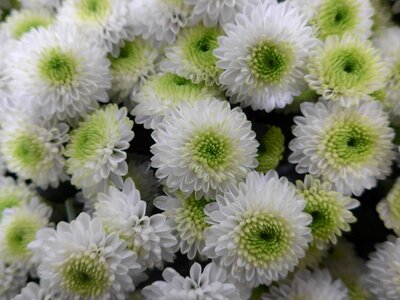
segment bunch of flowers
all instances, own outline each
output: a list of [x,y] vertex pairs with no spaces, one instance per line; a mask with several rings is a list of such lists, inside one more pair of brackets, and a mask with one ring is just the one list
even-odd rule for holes
[[0,300],[119,300],[130,299],[163,300],[400,300],[400,1],[380,0],[1,0],[0,9]]

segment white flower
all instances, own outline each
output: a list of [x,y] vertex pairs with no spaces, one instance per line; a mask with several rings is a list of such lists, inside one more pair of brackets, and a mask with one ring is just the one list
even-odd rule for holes
[[63,157],[64,148],[63,144],[69,139],[67,133],[69,128],[65,123],[47,122],[36,120],[32,120],[26,117],[8,121],[0,131],[0,151],[8,170],[15,173],[22,179],[30,179],[34,184],[43,188],[47,188],[48,186],[57,187],[60,181],[64,181],[68,178],[65,173],[64,168],[65,161]]
[[184,28],[177,37],[177,42],[165,50],[166,60],[161,63],[161,68],[165,71],[175,73],[190,80],[195,83],[199,83],[203,82],[208,85],[218,84],[218,78],[221,71],[216,65],[217,60],[213,53],[214,49],[218,47],[217,40],[218,35],[222,34],[222,30],[219,27],[207,28],[202,25],[199,25],[194,27]]
[[142,292],[146,300],[195,300],[199,299],[218,300],[241,300],[240,292],[237,286],[229,281],[226,271],[213,263],[206,265],[202,271],[201,264],[195,263],[190,267],[190,276],[184,278],[172,268],[168,268],[163,271],[163,277],[164,281],[157,281],[143,289]]
[[256,155],[258,144],[255,138],[255,134],[251,129],[251,123],[246,119],[246,115],[239,108],[231,109],[228,102],[216,100],[197,101],[193,104],[183,103],[169,114],[152,134],[155,143],[150,149],[153,154],[152,161],[152,167],[157,168],[156,175],[173,192],[179,190],[188,195],[195,191],[196,198],[207,197],[215,198],[216,194],[227,189],[229,185],[234,185],[245,178],[248,172],[257,165]]
[[110,187],[107,194],[103,193],[98,194],[98,200],[95,206],[94,216],[98,218],[103,225],[105,231],[110,233],[114,232],[118,234],[121,239],[126,241],[128,249],[132,251],[137,255],[138,261],[143,267],[152,268],[157,267],[162,269],[163,261],[173,262],[174,254],[173,246],[176,244],[176,240],[171,233],[171,229],[166,223],[166,217],[160,214],[155,214],[150,217],[146,216],[146,203],[140,199],[140,194],[132,181],[129,177],[124,184],[121,192],[114,187]]
[[130,22],[129,0],[65,0],[58,14],[58,22],[66,26],[75,27],[81,31],[87,36],[92,36],[96,37],[105,50],[111,53],[116,57],[119,53],[119,43],[124,40],[129,40],[133,38],[133,29]]
[[72,300],[77,299],[94,299],[98,300],[115,299],[124,299],[125,293],[134,290],[134,286],[128,272],[140,268],[133,253],[127,250],[125,242],[121,241],[116,233],[106,234],[99,219],[91,219],[86,213],[82,213],[70,223],[59,222],[56,229],[43,229],[37,233],[37,239],[29,245],[34,252],[39,262],[38,273],[41,279],[41,285],[53,293],[58,295],[58,299]]
[[0,300],[8,300],[12,298],[18,294],[20,290],[26,283],[28,275],[27,269],[21,266],[19,262],[12,264],[7,264],[2,260],[0,258]]
[[343,106],[347,107],[358,103],[362,100],[373,100],[370,94],[383,88],[384,86],[387,73],[386,65],[381,60],[380,54],[378,50],[372,47],[370,41],[363,41],[349,34],[342,36],[329,36],[323,45],[309,55],[312,57],[308,66],[309,72],[305,77],[311,89],[315,90],[317,94],[322,95],[322,99],[337,101]]
[[371,28],[373,24],[372,18],[374,11],[369,0],[290,0],[290,2],[294,4],[296,8],[305,13],[310,23],[314,26],[319,38],[324,39],[328,36],[332,35],[336,35],[340,36],[346,33],[349,33],[363,40],[368,39],[371,34]]
[[334,281],[328,270],[315,270],[314,272],[304,271],[296,273],[293,279],[287,284],[284,283],[277,287],[275,286],[271,287],[269,293],[265,296],[261,298],[264,300],[294,300],[298,299],[315,300],[349,300],[349,296],[348,291],[344,284],[338,279]]
[[51,295],[49,295],[47,290],[40,287],[37,283],[33,282],[29,282],[21,291],[13,300],[49,300],[51,299]]
[[[211,203],[211,201],[204,199],[195,199],[194,194],[186,197],[178,191],[175,194],[166,196],[160,196],[154,199],[154,205],[165,212],[162,213],[167,217],[167,223],[172,229],[172,234],[177,238],[178,242],[175,246],[175,251],[179,250],[183,254],[187,254],[189,259],[194,259],[199,254],[201,255],[205,245],[204,230],[210,225],[206,223],[206,214],[204,209],[207,204]],[[205,258],[203,254],[201,257]]]
[[235,1],[227,0],[185,0],[186,3],[193,6],[192,18],[192,22],[197,22],[202,20],[206,26],[210,27],[218,24],[223,25],[226,23],[233,21],[236,14],[243,11],[246,4],[253,3],[257,3],[257,0],[233,0]]
[[174,42],[176,36],[181,28],[187,25],[190,14],[190,7],[184,3],[184,0],[136,0],[131,2],[130,6],[132,23],[134,27],[136,35],[140,35],[145,39],[151,39],[155,45]]
[[0,220],[1,222],[3,211],[6,209],[15,207],[20,206],[26,204],[34,197],[39,197],[34,190],[26,185],[23,181],[17,182],[11,177],[6,177],[0,176]]
[[369,271],[366,278],[369,289],[374,295],[376,300],[396,300],[400,298],[400,239],[398,238],[391,241],[387,241],[377,246],[377,251],[370,255],[370,259],[367,264]]
[[94,40],[86,37],[76,30],[64,27],[53,27],[48,29],[40,28],[25,34],[15,45],[15,50],[10,53],[7,65],[7,73],[11,79],[9,85],[16,100],[24,106],[28,112],[34,116],[40,115],[50,119],[56,116],[59,120],[74,119],[96,109],[98,105],[97,101],[104,102],[108,101],[107,89],[111,88],[111,79],[109,73],[109,62],[106,58],[106,53],[96,44]]
[[172,73],[161,73],[148,79],[138,94],[132,100],[137,104],[131,112],[135,117],[136,123],[143,124],[146,129],[156,129],[162,121],[166,115],[169,115],[171,111],[181,103],[193,103],[200,100],[209,99],[220,95],[220,91],[216,88],[212,87],[207,87],[201,83],[195,84],[189,80]]
[[399,235],[400,233],[400,207],[399,203],[400,197],[400,177],[396,179],[396,180],[393,186],[389,192],[384,199],[379,202],[377,206],[377,210],[381,219],[384,223],[387,228],[392,229]]
[[296,169],[297,173],[309,173],[333,183],[337,191],[342,193],[359,195],[366,189],[370,189],[376,186],[377,180],[385,178],[391,171],[391,164],[395,155],[392,142],[394,131],[389,126],[388,115],[382,111],[380,104],[375,101],[363,102],[347,108],[343,108],[338,103],[321,101],[317,103],[303,103],[300,108],[304,116],[300,116],[293,118],[296,124],[292,131],[295,137],[289,144],[289,148],[294,152],[289,156],[289,162],[297,164]]
[[265,1],[255,6],[249,5],[245,7],[244,12],[236,15],[235,23],[229,23],[223,28],[227,35],[218,38],[219,47],[213,53],[218,59],[217,66],[223,70],[218,80],[227,91],[227,94],[234,103],[239,103],[243,106],[251,106],[254,110],[263,109],[269,112],[276,108],[282,108],[293,101],[293,96],[299,96],[304,87],[305,66],[308,60],[309,52],[316,44],[316,39],[312,37],[312,28],[306,25],[306,19],[286,1],[282,3],[274,3],[270,1]]
[[326,248],[331,243],[336,244],[337,240],[337,236],[341,236],[343,231],[350,231],[351,229],[349,224],[354,223],[356,219],[350,210],[359,206],[361,204],[356,200],[346,196],[334,190],[331,183],[322,181],[310,175],[306,175],[304,181],[296,180],[297,191],[306,201],[307,205],[304,211],[312,216],[313,220],[310,226],[313,237],[313,244],[315,244],[317,248],[322,249]]
[[223,267],[227,269],[229,275],[241,282],[253,287],[262,284],[268,285],[273,281],[283,278],[298,264],[300,258],[304,257],[308,244],[312,239],[311,231],[307,226],[311,221],[311,216],[303,212],[306,205],[304,199],[297,195],[295,187],[285,177],[279,178],[275,171],[270,171],[265,175],[253,171],[247,175],[246,181],[229,190],[223,196],[217,195],[217,204],[206,208],[206,212],[209,217],[208,223],[213,224],[205,231],[206,243],[204,254],[213,259]]
[[3,211],[3,217],[0,224],[0,259],[8,263],[18,263],[30,268],[33,262],[32,258],[33,252],[28,248],[28,244],[34,240],[37,232],[42,228],[49,226],[49,219],[52,213],[52,209],[48,206],[39,202],[38,198],[33,198],[30,202],[24,205]]
[[389,75],[386,79],[385,84],[383,91],[385,95],[384,100],[384,106],[390,109],[390,111],[394,116],[400,117],[400,46],[400,28],[396,27],[393,27],[382,30],[374,39],[373,42],[376,47],[381,50],[383,59],[386,63],[389,68]]
[[121,102],[127,98],[134,96],[142,86],[149,76],[155,74],[155,70],[156,68],[155,63],[159,55],[159,51],[151,46],[150,42],[145,41],[138,37],[132,41],[125,41],[123,46],[120,49],[119,57],[108,56],[111,62],[110,70],[112,78],[112,88],[110,92],[111,96],[117,102]]
[[20,109],[16,107],[16,104],[13,98],[12,91],[9,87],[9,77],[7,73],[6,66],[8,62],[8,57],[14,50],[14,45],[13,40],[11,40],[4,34],[0,34],[0,46],[1,44],[0,51],[0,112],[3,116],[1,120],[0,119],[0,124],[6,123],[10,119],[6,116],[13,115],[17,112],[15,111],[20,111]]
[[108,105],[104,109],[98,110],[84,119],[77,128],[72,131],[70,141],[66,148],[65,154],[68,158],[66,163],[67,167],[67,172],[72,175],[71,183],[78,187],[83,189],[85,196],[94,196],[101,191],[106,191],[109,185],[114,185],[118,187],[122,187],[122,176],[127,175],[128,167],[126,161],[126,151],[129,147],[129,142],[134,138],[134,132],[132,131],[133,123],[127,116],[127,111],[125,107],[118,109],[117,105]]
[[150,160],[149,162],[146,158],[146,161],[139,160],[138,158],[128,157],[128,172],[125,178],[130,178],[134,181],[136,189],[140,192],[140,198],[147,202],[147,210],[149,210],[149,206],[151,206],[154,198],[159,195],[160,191],[160,184],[156,178],[153,171],[151,168]]
[[45,28],[50,26],[54,22],[54,18],[52,13],[47,10],[13,10],[7,18],[4,23],[1,23],[0,28],[0,34],[4,34],[7,38],[12,39],[19,39],[26,33],[33,29],[43,27]]

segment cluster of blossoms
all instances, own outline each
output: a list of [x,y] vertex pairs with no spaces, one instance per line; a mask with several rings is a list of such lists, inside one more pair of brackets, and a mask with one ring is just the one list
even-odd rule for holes
[[[0,231],[0,300],[47,300],[51,299],[84,300],[140,299],[151,300],[339,300],[400,300],[400,51],[400,0],[0,0]],[[360,238],[351,228],[356,221],[382,233],[364,252],[350,243]]]

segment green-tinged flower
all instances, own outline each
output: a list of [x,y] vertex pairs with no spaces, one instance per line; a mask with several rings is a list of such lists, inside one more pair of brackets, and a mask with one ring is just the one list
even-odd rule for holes
[[309,84],[310,88],[314,90],[326,100],[338,101],[343,106],[349,106],[359,102],[361,99],[368,100],[372,100],[371,93],[380,90],[384,87],[387,72],[386,65],[381,60],[378,50],[372,47],[369,41],[362,41],[349,34],[347,34],[342,37],[334,36],[326,38],[325,44],[318,49],[311,55],[313,58],[308,66],[310,73],[304,77]]
[[381,219],[384,223],[387,228],[392,229],[397,233],[395,234],[400,234],[400,178],[397,178],[393,186],[389,192],[384,199],[379,202],[377,206],[377,210]]
[[5,22],[1,24],[0,28],[2,29],[2,32],[11,38],[15,39],[19,39],[26,33],[34,29],[41,27],[47,27],[54,23],[54,17],[49,11],[45,10],[22,10],[18,11],[14,10],[7,18]]
[[172,73],[163,73],[149,78],[140,91],[133,99],[137,104],[131,113],[135,116],[135,121],[140,124],[143,124],[145,128],[151,129],[155,129],[168,113],[183,102],[189,103],[221,96],[221,93],[217,87],[213,86],[205,86],[204,83],[193,83],[191,80]]
[[76,6],[77,14],[81,19],[89,19],[100,20],[106,16],[111,8],[110,1],[111,0],[80,0]]
[[291,2],[295,4],[297,8],[307,16],[310,23],[315,27],[318,38],[324,40],[327,36],[336,35],[341,36],[347,33],[349,33],[358,37],[363,40],[366,40],[371,36],[372,18],[374,11],[371,5],[370,1],[358,0],[292,0]]
[[0,220],[1,222],[3,212],[5,209],[10,208],[17,207],[25,204],[33,198],[37,196],[35,192],[28,187],[25,183],[21,182],[16,183],[12,177],[1,177],[0,180]]
[[277,168],[283,156],[283,153],[285,149],[284,145],[285,141],[285,138],[280,128],[275,126],[271,126],[263,136],[260,142],[260,146],[258,156],[259,165],[255,170],[266,173],[268,171]]
[[321,249],[317,247],[316,247],[315,243],[314,243],[309,246],[309,247],[306,252],[305,256],[300,260],[298,266],[297,264],[297,268],[298,270],[309,269],[316,269],[321,266],[322,263],[324,259],[328,254],[328,249]]
[[155,62],[159,55],[158,50],[153,47],[149,41],[145,41],[139,37],[132,41],[125,41],[124,45],[120,48],[119,56],[115,57],[111,55],[107,56],[111,62],[111,67],[112,85],[111,96],[115,98],[115,101],[119,102],[130,96],[134,96],[149,76],[154,74],[155,70]]
[[154,201],[156,207],[164,211],[164,214],[167,218],[167,223],[172,229],[172,234],[178,239],[178,244],[174,247],[175,251],[180,250],[182,254],[187,254],[189,259],[194,259],[199,254],[201,255],[205,245],[204,230],[210,226],[206,221],[205,206],[214,202],[203,198],[197,200],[194,195],[186,196],[180,192],[176,192],[175,194],[166,196],[157,197]]
[[34,197],[30,202],[19,207],[16,207],[4,214],[0,226],[0,259],[1,259],[8,263],[20,262],[29,266],[31,263],[32,252],[27,245],[35,239],[37,231],[42,228],[48,226],[49,220],[52,210],[51,208],[44,204],[42,204]]
[[83,191],[86,196],[95,195],[100,191],[106,191],[109,185],[114,185],[118,187],[122,187],[122,176],[127,174],[126,154],[125,150],[129,148],[129,142],[133,139],[134,135],[132,129],[133,123],[127,116],[127,111],[125,107],[118,109],[117,105],[108,105],[105,108],[87,116],[71,134],[71,138],[69,144],[67,145],[65,154],[68,158],[67,163],[67,172],[72,175],[71,182],[78,187],[83,188]]
[[178,36],[176,44],[166,49],[166,55],[167,59],[161,65],[165,71],[172,72],[189,79],[195,83],[199,83],[202,82],[208,85],[212,85],[218,82],[218,77],[221,71],[216,65],[217,60],[213,53],[213,51],[218,47],[217,38],[223,31],[217,27],[205,27],[201,25],[193,27],[184,28]]
[[44,122],[43,124],[32,124],[28,121],[24,119],[22,120],[4,125],[1,131],[1,144],[0,149],[5,163],[10,171],[14,172],[22,179],[27,179],[31,180],[37,185],[43,188],[50,186],[57,187],[60,181],[66,180],[67,177],[64,170],[64,159],[62,156],[64,149],[63,143],[67,141],[68,137],[67,133],[68,129],[68,125],[61,123],[56,125]]
[[350,231],[350,227],[349,223],[353,223],[357,220],[350,211],[358,206],[359,202],[352,198],[344,196],[333,189],[331,183],[327,182],[322,182],[307,174],[303,182],[298,180],[296,183],[298,193],[305,199],[307,204],[305,208],[305,212],[309,213],[313,219],[310,225],[313,237],[313,243],[318,249],[323,249],[331,243],[336,244],[337,236],[341,236],[342,231]]

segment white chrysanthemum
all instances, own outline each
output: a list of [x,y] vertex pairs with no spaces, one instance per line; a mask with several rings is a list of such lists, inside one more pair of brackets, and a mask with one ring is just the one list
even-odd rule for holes
[[384,87],[387,71],[386,65],[382,62],[379,51],[371,46],[370,41],[363,41],[349,34],[345,34],[343,37],[335,36],[328,37],[323,45],[309,55],[311,58],[308,66],[309,72],[305,77],[311,89],[315,90],[323,99],[337,101],[343,106],[347,107],[358,103],[362,100],[371,100],[373,99],[369,94],[379,90]]
[[108,56],[111,62],[110,70],[112,78],[112,88],[110,93],[115,102],[121,102],[127,98],[135,96],[138,91],[149,76],[155,74],[155,70],[156,68],[155,63],[159,55],[159,51],[151,46],[150,42],[145,41],[138,37],[132,41],[125,41],[123,46],[120,49],[119,57]]
[[[22,7],[26,9],[35,10],[39,10],[46,9],[53,10],[57,9],[61,6],[62,2],[62,0],[18,0]],[[13,0],[12,0],[10,1],[15,1]]]
[[265,175],[255,172],[249,173],[245,181],[230,189],[223,196],[217,195],[217,204],[206,208],[206,212],[209,217],[208,222],[213,225],[205,230],[206,246],[203,252],[209,257],[214,259],[222,266],[227,268],[229,275],[241,282],[245,283],[249,286],[256,286],[260,284],[268,285],[273,281],[283,278],[298,264],[300,258],[304,257],[308,244],[312,239],[311,230],[307,227],[311,222],[311,216],[303,212],[306,205],[304,199],[296,194],[295,186],[289,182],[285,177],[279,178],[275,171],[270,171]]
[[132,131],[133,123],[127,116],[127,110],[125,107],[118,109],[117,105],[108,105],[104,109],[98,110],[92,114],[87,116],[84,121],[80,122],[79,126],[71,132],[71,136],[70,141],[66,148],[65,154],[68,158],[66,163],[67,167],[67,172],[72,175],[71,183],[78,187],[83,189],[85,196],[95,196],[98,192],[107,190],[108,186],[113,185],[118,187],[122,187],[122,176],[127,175],[128,167],[126,161],[126,151],[129,147],[129,142],[134,138],[134,132]]
[[5,34],[0,34],[0,87],[0,112],[2,116],[0,123],[1,124],[7,123],[8,117],[6,116],[15,115],[16,111],[21,111],[17,107],[15,102],[13,98],[12,91],[9,86],[9,77],[7,73],[6,66],[8,62],[8,57],[14,50],[14,42],[8,38]]
[[220,95],[220,91],[216,88],[212,87],[207,87],[200,83],[196,84],[187,79],[171,73],[159,74],[150,78],[144,85],[138,94],[132,100],[137,104],[131,112],[135,117],[136,123],[143,124],[146,129],[156,129],[163,120],[165,116],[170,114],[170,112],[182,102],[193,103],[200,100],[209,99]]
[[192,22],[196,22],[202,20],[206,26],[210,27],[218,24],[223,25],[226,23],[233,21],[236,14],[242,12],[246,4],[257,3],[258,0],[233,0],[235,1],[227,0],[185,0],[186,3],[193,6],[192,18]]
[[264,300],[298,300],[302,299],[307,300],[349,300],[348,290],[342,282],[338,279],[334,280],[328,270],[315,270],[314,272],[304,271],[296,273],[293,279],[287,284],[283,283],[279,286],[275,286],[271,287],[269,293],[265,296],[261,298]]
[[162,181],[173,191],[180,190],[188,195],[195,191],[196,198],[207,197],[215,198],[217,193],[225,191],[230,185],[234,185],[244,179],[249,171],[257,166],[256,158],[258,143],[255,138],[255,134],[251,129],[251,123],[247,119],[245,114],[238,108],[231,109],[228,102],[216,100],[197,101],[193,104],[183,103],[176,109],[172,111],[152,134],[155,144],[151,146],[152,158],[152,167],[157,168],[156,175]]
[[168,268],[163,271],[163,277],[164,281],[157,281],[141,290],[146,300],[194,300],[198,299],[219,300],[241,300],[239,288],[229,281],[229,277],[225,270],[219,267],[214,263],[210,263],[202,269],[200,264],[194,263],[190,269],[190,276],[183,277],[172,268]]
[[173,235],[177,238],[178,242],[175,246],[174,252],[180,250],[181,253],[187,255],[189,259],[193,259],[199,254],[203,259],[202,251],[205,245],[204,230],[210,226],[206,222],[205,206],[212,202],[205,199],[197,199],[192,195],[186,197],[178,191],[175,194],[166,196],[160,196],[154,199],[154,205],[165,212],[162,213],[167,217],[167,224],[171,227]]
[[323,249],[330,245],[330,243],[336,244],[337,240],[337,236],[342,236],[342,231],[346,232],[351,230],[349,223],[354,223],[356,219],[350,210],[358,207],[360,203],[355,199],[346,196],[334,190],[331,183],[322,181],[310,175],[306,175],[304,181],[296,180],[297,191],[306,201],[307,205],[304,211],[312,216],[313,220],[310,226],[313,237],[313,244],[315,244],[318,249]]
[[160,214],[155,214],[150,217],[146,216],[146,203],[140,199],[140,194],[132,181],[129,177],[124,184],[121,192],[114,187],[110,187],[107,194],[103,193],[98,193],[98,200],[95,206],[94,216],[101,221],[106,232],[112,233],[113,232],[118,233],[120,238],[126,241],[128,249],[134,252],[138,256],[138,261],[143,267],[152,268],[157,267],[162,269],[163,261],[173,262],[174,254],[173,246],[176,244],[176,240],[171,233],[171,229],[166,223],[166,217]]
[[68,140],[68,131],[69,127],[63,123],[35,121],[24,118],[7,122],[0,131],[0,151],[8,170],[15,173],[22,179],[30,179],[34,184],[43,188],[47,188],[48,186],[57,187],[59,182],[67,179],[64,169],[65,160],[63,157],[64,148],[63,144]]
[[305,66],[308,60],[309,52],[316,44],[316,40],[312,36],[312,28],[306,25],[306,18],[288,3],[271,3],[271,1],[266,1],[256,6],[246,6],[244,12],[236,16],[236,23],[228,23],[224,29],[227,35],[218,38],[219,47],[213,53],[218,59],[217,66],[224,70],[218,80],[227,91],[227,94],[234,103],[240,102],[242,106],[250,106],[254,109],[263,109],[269,112],[276,108],[282,108],[293,101],[293,96],[299,96],[304,87]]
[[11,177],[6,177],[0,176],[0,220],[1,222],[3,211],[6,209],[20,206],[26,204],[33,198],[38,196],[34,190],[26,185],[24,182],[17,182]]
[[13,10],[10,15],[6,18],[5,22],[0,24],[0,34],[4,34],[10,39],[19,39],[26,33],[34,29],[42,27],[46,28],[50,26],[54,22],[54,18],[52,13],[47,10]]
[[377,210],[381,219],[384,223],[387,228],[392,229],[396,232],[396,234],[400,235],[400,178],[397,179],[393,186],[385,198],[379,202],[377,206]]
[[218,84],[218,78],[221,72],[221,71],[216,65],[217,60],[213,53],[213,52],[217,47],[217,37],[224,32],[217,27],[209,28],[205,28],[202,24],[194,27],[184,28],[177,37],[177,42],[165,50],[166,60],[161,63],[161,68],[165,71],[175,73],[190,80],[195,83],[199,83],[203,82],[208,85]]
[[370,260],[366,263],[369,270],[366,280],[369,289],[374,295],[376,300],[398,300],[400,297],[400,237],[392,241],[387,241],[377,246],[377,251],[370,255]]
[[0,224],[0,259],[8,263],[20,263],[29,268],[32,263],[32,251],[28,248],[28,244],[34,240],[37,232],[42,228],[49,226],[49,219],[52,213],[52,209],[48,206],[39,202],[38,198],[33,198],[30,202],[24,205],[3,211],[3,217]]
[[0,259],[0,300],[7,300],[11,299],[18,294],[21,289],[26,283],[28,275],[28,272],[26,268],[22,267],[20,263],[15,263],[10,265],[5,263],[4,261]]
[[131,17],[135,32],[135,34],[140,35],[145,39],[150,39],[157,45],[165,43],[171,43],[175,41],[176,36],[182,27],[186,26],[191,12],[190,7],[184,3],[184,0],[136,0],[131,2],[130,9],[132,13]]
[[304,116],[294,117],[295,125],[292,131],[295,137],[289,144],[289,148],[294,152],[289,156],[289,162],[297,164],[296,169],[297,173],[309,173],[333,183],[337,191],[346,194],[352,193],[358,196],[366,189],[370,189],[376,186],[377,180],[385,178],[391,171],[391,165],[395,155],[392,142],[394,131],[389,126],[388,115],[382,111],[381,105],[375,101],[365,102],[346,108],[341,107],[338,103],[321,101],[317,103],[303,103],[300,108]]
[[400,28],[396,27],[392,27],[387,29],[382,30],[375,38],[373,42],[376,47],[381,50],[383,59],[386,63],[389,68],[389,75],[386,80],[384,90],[385,95],[384,100],[384,106],[390,109],[390,112],[394,115],[398,117],[400,116],[400,45]]
[[133,29],[130,22],[129,0],[65,0],[58,14],[58,22],[67,26],[75,27],[80,30],[86,35],[96,37],[105,50],[111,53],[115,56],[119,54],[119,43],[124,40],[129,40],[133,38]]
[[40,263],[38,267],[38,274],[41,279],[41,285],[53,293],[58,295],[58,299],[72,300],[77,299],[94,299],[98,300],[115,299],[124,299],[125,293],[134,290],[134,286],[128,272],[134,270],[140,269],[140,265],[136,261],[136,257],[132,252],[127,250],[125,242],[119,239],[116,233],[106,234],[99,219],[91,219],[86,213],[82,213],[70,223],[60,222],[57,226],[57,230],[51,229],[40,230],[37,234],[37,239],[29,245]]
[[374,11],[369,0],[290,0],[290,2],[294,4],[296,8],[303,12],[307,16],[309,23],[313,25],[319,38],[324,39],[328,36],[333,35],[338,35],[340,36],[346,33],[352,34],[363,40],[368,39],[371,34],[372,18]]
[[79,31],[64,27],[53,27],[48,29],[40,28],[25,34],[16,44],[15,49],[9,56],[7,72],[11,79],[9,85],[16,99],[25,106],[27,111],[34,116],[40,115],[49,118],[56,116],[60,120],[77,118],[84,115],[89,111],[96,109],[98,105],[97,101],[104,102],[108,101],[107,89],[111,88],[111,79],[109,73],[109,62],[106,57],[106,53],[97,44],[94,39],[87,38]]
[[51,299],[51,297],[46,289],[42,289],[37,283],[33,282],[29,282],[21,291],[13,300],[44,300]]
[[136,189],[140,192],[140,198],[147,202],[147,209],[149,212],[149,206],[152,206],[152,202],[155,197],[159,195],[160,191],[160,184],[154,174],[154,172],[151,168],[151,164],[149,160],[143,161],[129,156],[128,161],[128,172],[125,178],[130,178],[134,181]]

